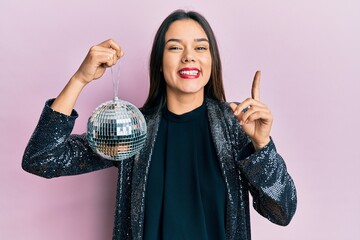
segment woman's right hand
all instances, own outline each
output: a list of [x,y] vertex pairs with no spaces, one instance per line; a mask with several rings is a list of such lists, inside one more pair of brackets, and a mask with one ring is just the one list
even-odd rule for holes
[[54,111],[60,112],[66,115],[70,115],[81,92],[84,87],[93,80],[101,77],[104,73],[107,67],[111,67],[112,65],[116,64],[117,60],[124,54],[118,44],[113,40],[109,39],[109,40],[103,42],[98,45],[91,47],[88,53],[83,62],[77,71],[69,81],[52,104],[51,107]]
[[81,65],[77,71],[74,75],[74,78],[80,80],[85,85],[93,80],[100,78],[104,73],[107,68],[112,66],[116,64],[117,60],[124,55],[124,54],[119,45],[114,41],[114,40],[110,39],[92,47],[91,47],[87,55]]

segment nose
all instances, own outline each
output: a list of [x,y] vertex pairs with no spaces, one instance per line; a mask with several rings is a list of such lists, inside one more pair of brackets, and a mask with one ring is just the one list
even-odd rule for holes
[[182,62],[184,63],[195,62],[195,58],[193,53],[191,51],[187,50],[188,51],[185,51],[183,56],[182,58]]

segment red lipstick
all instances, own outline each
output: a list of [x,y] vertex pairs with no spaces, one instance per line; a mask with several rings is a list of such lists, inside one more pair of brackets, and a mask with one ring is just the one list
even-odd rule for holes
[[188,79],[194,79],[199,77],[200,75],[200,70],[197,68],[183,68],[178,71],[178,72],[181,78]]

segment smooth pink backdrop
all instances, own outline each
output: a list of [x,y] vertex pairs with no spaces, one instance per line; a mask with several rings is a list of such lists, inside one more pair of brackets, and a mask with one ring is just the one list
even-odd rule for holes
[[[121,61],[120,97],[141,107],[147,94],[148,84],[147,64],[153,37],[161,21],[172,11],[179,8],[199,11],[207,17],[217,36],[222,57],[227,100],[241,101],[249,96],[253,74],[258,69],[262,69],[261,98],[272,109],[275,120],[272,133],[279,151],[285,159],[289,170],[296,183],[298,194],[298,210],[293,220],[287,228],[276,226],[252,211],[252,227],[253,239],[296,240],[312,239],[321,240],[356,239],[360,234],[359,222],[360,174],[359,126],[360,52],[360,2],[355,0],[249,1],[162,1],[56,0],[52,1],[36,0],[29,1],[13,0],[0,2],[0,99],[2,108],[0,130],[1,165],[0,170],[0,239],[56,240],[71,239],[85,239],[89,240],[110,239],[112,234],[117,170],[109,169],[83,175],[46,180],[24,172],[21,168],[21,160],[24,149],[35,127],[46,99],[55,97],[79,66],[91,46],[111,37],[120,43],[126,54]],[[113,97],[110,74],[106,73],[104,77],[85,88],[76,106],[80,115],[73,132],[80,133],[85,132],[87,119],[96,106]]]

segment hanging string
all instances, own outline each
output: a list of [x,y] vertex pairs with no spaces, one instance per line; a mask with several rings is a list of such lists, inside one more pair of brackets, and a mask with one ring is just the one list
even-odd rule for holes
[[111,72],[113,85],[114,99],[114,100],[118,100],[118,94],[119,78],[119,66],[115,67],[115,65],[113,66],[111,66]]

